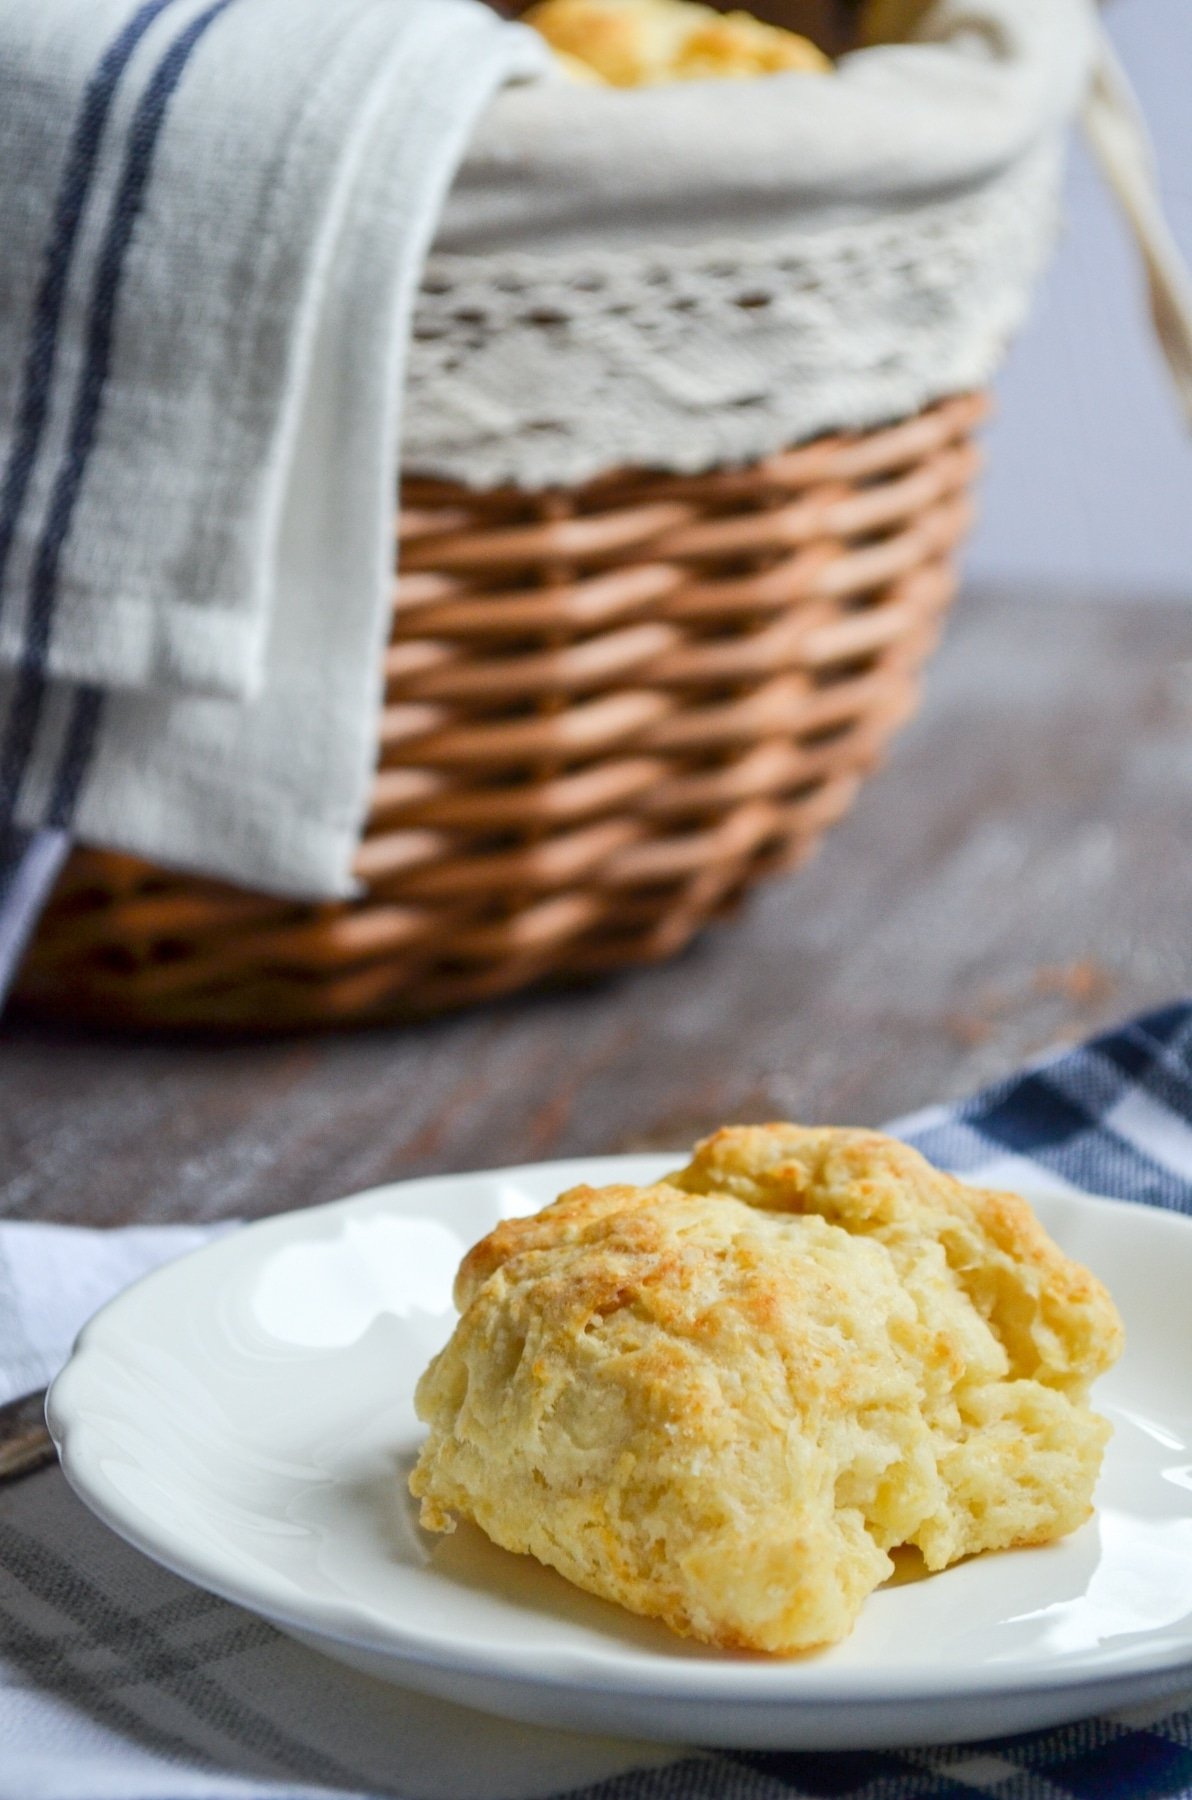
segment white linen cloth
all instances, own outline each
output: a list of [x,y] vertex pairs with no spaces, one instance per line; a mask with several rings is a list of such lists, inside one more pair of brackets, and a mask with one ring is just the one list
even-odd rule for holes
[[502,80],[546,66],[542,43],[473,0],[6,0],[0,11],[0,763],[0,823],[78,836],[285,893],[346,893],[376,752],[381,652],[391,595],[401,393],[411,304],[441,205],[475,117]]

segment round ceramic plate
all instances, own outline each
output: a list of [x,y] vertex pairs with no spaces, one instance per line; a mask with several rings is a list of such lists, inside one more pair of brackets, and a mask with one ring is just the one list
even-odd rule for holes
[[1192,1686],[1192,1220],[1083,1195],[1030,1196],[1058,1242],[1108,1280],[1128,1325],[1129,1349],[1096,1395],[1115,1427],[1090,1524],[1057,1545],[978,1558],[930,1578],[891,1583],[868,1599],[853,1636],[829,1652],[783,1661],[699,1647],[579,1591],[529,1558],[503,1553],[470,1527],[436,1539],[421,1532],[405,1484],[422,1435],[411,1405],[416,1377],[452,1328],[451,1283],[461,1252],[502,1217],[534,1210],[574,1183],[654,1180],[678,1158],[637,1156],[566,1162],[398,1184],[238,1230],[146,1278],[96,1316],[52,1390],[47,1413],[69,1482],[118,1533],[172,1570],[265,1616],[306,1643],[377,1676],[519,1720],[671,1741],[756,1747],[823,1748],[962,1739],[1033,1728]]

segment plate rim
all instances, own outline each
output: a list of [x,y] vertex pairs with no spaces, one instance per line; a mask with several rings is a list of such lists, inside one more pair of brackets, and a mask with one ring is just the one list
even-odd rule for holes
[[[121,1509],[119,1493],[106,1478],[90,1443],[91,1427],[74,1405],[81,1372],[132,1295],[188,1266],[227,1259],[250,1238],[293,1232],[356,1208],[395,1197],[416,1201],[418,1189],[456,1188],[467,1181],[495,1181],[568,1170],[567,1186],[583,1180],[583,1168],[638,1172],[634,1180],[655,1180],[688,1153],[647,1151],[551,1160],[387,1181],[314,1206],[294,1208],[246,1223],[143,1274],[102,1306],[84,1325],[65,1364],[46,1392],[46,1419],[66,1480],[83,1503],[124,1541],[176,1575],[286,1629],[389,1658],[395,1669],[419,1666],[508,1688],[548,1689],[560,1695],[596,1692],[606,1698],[628,1693],[666,1705],[725,1705],[737,1708],[812,1707],[823,1712],[871,1706],[1005,1700],[1071,1689],[1094,1692],[1192,1667],[1192,1628],[1183,1644],[1145,1640],[1117,1653],[1111,1668],[1098,1648],[1075,1653],[1054,1665],[1035,1664],[1028,1677],[1015,1678],[1015,1664],[962,1667],[955,1675],[902,1674],[895,1667],[834,1667],[814,1658],[756,1658],[728,1653],[695,1660],[612,1646],[607,1657],[585,1649],[516,1660],[458,1638],[435,1638],[360,1605],[309,1594],[288,1606],[284,1578],[258,1565],[258,1580],[230,1578],[201,1553],[191,1553],[157,1521]],[[1192,1215],[1058,1184],[1048,1188],[1045,1175],[1037,1185],[1020,1181],[1019,1189],[1033,1204],[1057,1200],[1165,1222],[1179,1231],[1192,1230]]]

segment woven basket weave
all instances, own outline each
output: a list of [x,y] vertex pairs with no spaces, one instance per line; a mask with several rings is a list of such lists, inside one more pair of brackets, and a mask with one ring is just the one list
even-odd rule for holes
[[688,477],[624,472],[564,492],[479,494],[431,479],[406,479],[400,521],[401,588],[385,662],[386,699],[372,809],[357,861],[362,893],[348,903],[300,905],[170,873],[118,854],[74,853],[27,958],[18,992],[36,1008],[145,1027],[293,1028],[424,1014],[554,978],[668,957],[761,877],[799,861],[842,813],[915,702],[917,676],[954,588],[953,554],[968,525],[982,397],[962,396],[885,430],[818,440],[743,470]]

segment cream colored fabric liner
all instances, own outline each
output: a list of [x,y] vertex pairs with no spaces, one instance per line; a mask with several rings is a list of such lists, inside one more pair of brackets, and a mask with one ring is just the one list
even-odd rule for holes
[[574,83],[563,77],[501,92],[478,124],[435,237],[436,250],[455,255],[572,254],[758,241],[896,214],[977,191],[1002,177],[1045,138],[1066,128],[1077,112],[1097,55],[1097,17],[1092,0],[936,0],[913,43],[871,47],[846,56],[831,77],[785,74],[747,80],[682,83],[629,91]]
[[795,74],[624,91],[552,79],[500,93],[481,121],[445,209],[417,308],[407,387],[406,467],[484,487],[569,485],[623,464],[687,471],[753,460],[826,430],[873,426],[990,379],[1025,311],[1056,230],[1062,149],[1095,67],[1098,19],[1090,0],[936,0],[913,43],[875,46],[845,57],[832,77]]

